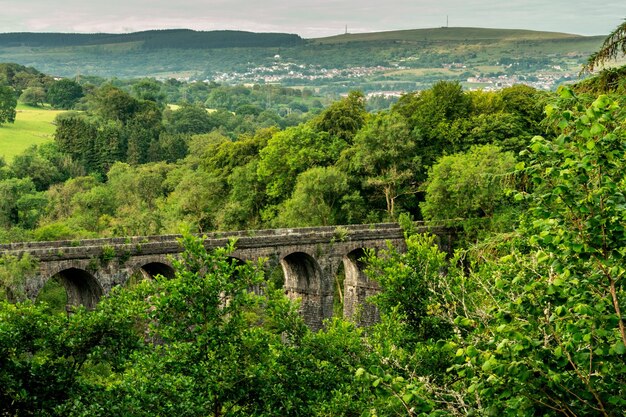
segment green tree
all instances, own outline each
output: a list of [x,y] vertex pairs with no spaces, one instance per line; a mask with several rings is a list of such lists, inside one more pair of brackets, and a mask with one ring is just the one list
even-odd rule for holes
[[[151,346],[127,363],[130,367],[122,376],[111,375],[116,382],[104,396],[105,403],[121,414],[145,416],[163,414],[206,415],[216,416],[229,415],[260,414],[265,408],[259,397],[269,396],[268,377],[273,374],[275,355],[282,345],[282,335],[293,341],[299,340],[306,330],[294,307],[278,292],[273,291],[267,295],[258,295],[248,289],[264,282],[261,269],[248,264],[241,265],[226,256],[233,248],[232,244],[208,253],[204,247],[202,239],[186,236],[182,243],[186,249],[180,260],[175,261],[176,275],[174,279],[160,279],[140,284],[128,295],[123,295],[115,301],[126,306],[129,301],[138,300],[143,306],[146,326],[140,330]],[[105,409],[91,399],[79,400],[81,412],[93,415],[105,415]],[[280,414],[267,408],[269,415]]]
[[[83,154],[81,158],[93,161],[89,166],[91,172],[95,172],[104,175],[115,162],[127,159],[127,155],[130,141],[128,130],[123,127],[119,121],[107,121],[98,125],[95,137],[86,142],[92,146],[92,149],[83,149]],[[91,154],[87,154],[90,150]]]
[[29,254],[25,254],[19,257],[5,254],[0,257],[0,303],[7,301],[13,303],[25,301],[27,297],[26,290],[26,280],[32,277],[36,272],[38,267],[38,263],[37,259],[32,258]]
[[[416,93],[404,95],[393,108],[393,112],[401,114],[407,121],[415,141],[419,147],[423,167],[431,166],[444,152],[452,153],[462,151],[467,148],[463,142],[463,135],[458,134],[458,128],[453,124],[468,117],[472,109],[472,97],[462,91],[462,87],[458,82],[440,81],[433,85],[431,89]],[[426,173],[424,169],[419,174],[420,179],[424,178]]]
[[392,315],[398,313],[408,326],[411,332],[411,336],[423,340],[430,338],[437,339],[444,334],[433,334],[433,317],[429,317],[428,310],[431,303],[431,283],[438,280],[440,273],[445,265],[446,254],[438,249],[435,236],[417,234],[406,236],[407,251],[403,253],[391,248],[376,256],[372,256],[367,259],[368,264],[366,273],[370,278],[379,282],[382,291],[371,299],[383,314]]
[[158,146],[155,146],[148,155],[148,159],[153,162],[159,160],[163,160],[169,163],[172,163],[184,158],[188,152],[188,148],[189,136],[184,134],[173,134],[166,132],[161,132],[158,141]]
[[172,192],[168,194],[167,198],[162,208],[167,230],[174,232],[179,231],[182,224],[186,225],[189,230],[204,232],[215,229],[215,220],[226,196],[224,181],[202,170],[191,170],[185,166],[169,173],[168,180],[176,184]]
[[47,97],[48,101],[53,107],[63,109],[72,109],[84,95],[82,86],[74,81],[67,79],[62,79],[55,82],[48,88]]
[[445,287],[440,287],[439,283],[450,275],[455,276],[454,268],[446,262],[446,254],[437,247],[437,237],[430,235],[420,235],[407,231],[406,241],[407,251],[402,253],[393,248],[367,257],[366,275],[380,284],[380,293],[369,299],[380,309],[381,321],[368,329],[367,343],[371,350],[369,354],[370,362],[364,361],[356,373],[357,379],[363,384],[364,394],[369,397],[368,407],[373,415],[405,415],[410,416],[433,415],[466,415],[469,411],[465,406],[455,407],[459,396],[463,402],[463,391],[458,389],[457,376],[448,376],[446,371],[453,363],[446,341],[453,337],[453,321],[443,313],[446,306],[440,304],[440,295]]
[[36,106],[43,105],[46,99],[46,93],[43,87],[29,87],[24,90],[20,96],[20,100],[24,103],[29,105]]
[[67,180],[63,183],[55,184],[48,189],[46,193],[49,203],[46,212],[44,222],[54,222],[66,220],[73,216],[77,208],[75,205],[71,204],[72,200],[78,195],[87,193],[93,188],[99,185],[98,180],[93,176],[79,176]]
[[227,179],[229,190],[228,198],[222,208],[218,212],[216,220],[218,225],[218,230],[242,230],[248,228],[261,228],[263,224],[261,217],[262,210],[267,205],[267,196],[265,192],[265,184],[259,180],[257,173],[259,164],[258,157],[242,166],[235,166]]
[[[512,154],[504,152],[494,145],[471,147],[470,152],[444,156],[430,169],[428,179],[424,185],[425,199],[419,206],[425,220],[452,220],[454,224],[462,224],[465,230],[465,238],[474,239],[475,228],[484,232],[499,223],[510,230],[515,222],[515,211],[510,198],[507,197],[507,188],[512,189],[514,185],[513,178],[516,160]],[[503,216],[502,220],[497,217]]]
[[108,179],[108,186],[119,203],[116,208],[112,226],[115,235],[125,236],[132,235],[154,235],[162,232],[162,214],[159,208],[167,194],[165,183],[167,174],[175,167],[162,163],[145,164],[137,167],[133,167],[125,163],[118,162],[112,166],[107,175]]
[[107,84],[96,90],[94,94],[90,98],[93,108],[94,113],[106,120],[116,120],[125,123],[140,109],[140,102],[122,90],[109,84]]
[[166,123],[168,130],[174,133],[199,134],[211,132],[216,127],[207,111],[205,107],[188,104],[184,104],[179,109],[172,111],[166,113]]
[[347,223],[348,215],[345,205],[349,192],[348,178],[345,173],[332,166],[330,167],[314,167],[298,175],[293,194],[283,205],[276,220],[277,225],[282,226],[300,227],[324,225],[342,224]]
[[338,158],[340,153],[347,145],[345,141],[336,136],[332,136],[325,132],[319,132],[312,128],[310,124],[303,124],[274,134],[267,144],[260,152],[260,159],[258,167],[259,178],[267,183],[267,195],[276,202],[284,200],[292,193],[298,174],[312,167],[332,165]]
[[380,113],[374,116],[358,133],[354,139],[354,144],[343,153],[341,165],[362,178],[364,187],[370,187],[379,191],[384,199],[384,205],[389,219],[395,219],[397,202],[400,197],[415,194],[417,190],[415,176],[421,166],[415,141],[411,135],[405,119],[397,113]]
[[30,177],[38,191],[43,191],[53,184],[63,180],[62,174],[54,164],[43,156],[36,145],[34,145],[26,150],[21,154],[15,156],[10,166],[16,177],[21,178]]
[[0,126],[4,123],[12,123],[15,121],[16,113],[17,100],[15,95],[15,91],[10,86],[4,86],[0,85]]
[[607,61],[618,58],[621,55],[626,55],[626,21],[621,24],[612,32],[608,36],[604,41],[603,44],[599,50],[591,55],[586,63],[583,67],[582,72],[593,72],[597,66],[602,65]]
[[161,90],[162,84],[154,79],[145,78],[133,83],[131,88],[134,96],[139,100],[144,100],[151,101],[157,103],[161,107],[164,105],[165,95]]
[[621,127],[624,119],[623,109],[607,96],[601,96],[588,107],[577,101],[568,90],[561,92],[572,105],[564,107],[550,106],[548,114],[559,126],[561,134],[553,140],[536,137],[530,148],[530,159],[525,170],[535,188],[528,197],[530,209],[525,219],[521,242],[494,265],[485,265],[485,273],[495,278],[489,298],[497,303],[486,321],[478,323],[470,319],[468,323],[479,325],[473,341],[458,351],[459,373],[472,376],[469,389],[479,396],[486,413],[498,413],[508,415],[622,415],[625,406],[624,391],[626,376],[626,332],[623,313],[625,306],[623,251],[626,233],[623,222],[625,199],[622,155],[626,150],[626,138]]
[[107,307],[92,313],[80,308],[71,315],[49,314],[45,305],[36,306],[31,303],[11,304],[0,301],[0,414],[18,416],[44,415],[49,416],[73,415],[71,410],[86,392],[93,394],[92,400],[99,397],[98,393],[104,388],[100,383],[105,375],[115,372],[142,343],[141,335],[135,331],[135,314],[129,314],[132,310],[128,309],[123,313]]
[[70,155],[72,159],[80,164],[88,172],[97,172],[99,166],[98,155],[96,151],[97,125],[91,122],[81,115],[72,115],[57,117],[56,121],[57,125],[55,132],[55,141],[60,151]]
[[111,232],[111,222],[116,209],[119,203],[116,199],[112,189],[105,184],[95,186],[83,193],[79,193],[74,195],[70,202],[73,207],[72,220],[79,227],[97,234]]
[[351,143],[354,136],[361,128],[365,124],[367,113],[365,109],[365,98],[362,92],[351,91],[347,97],[332,104],[318,116],[312,120],[312,126],[316,129],[328,133],[341,139],[347,143]]
[[46,202],[45,196],[36,191],[33,181],[29,178],[17,179],[16,177],[0,181],[0,225],[6,228],[13,226],[19,226],[32,229],[43,212]]

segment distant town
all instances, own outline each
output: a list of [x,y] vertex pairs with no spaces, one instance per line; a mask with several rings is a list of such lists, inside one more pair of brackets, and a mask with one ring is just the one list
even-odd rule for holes
[[[417,82],[420,77],[417,73],[410,73],[416,69],[404,65],[382,66],[357,66],[346,68],[328,68],[321,65],[314,65],[291,62],[282,62],[277,54],[274,64],[255,66],[243,72],[236,71],[216,73],[209,79],[203,80],[229,84],[273,84],[313,86],[318,85],[326,85],[330,82],[337,82],[346,81],[352,84],[364,84],[374,79],[382,79],[389,78],[388,74],[396,74],[404,72]],[[482,73],[461,63],[442,63],[440,73],[431,68],[423,73],[429,78],[451,79],[460,81],[464,86],[466,90],[475,90],[494,91],[517,84],[525,84],[541,90],[553,90],[561,84],[577,80],[578,76],[576,71],[571,71],[559,65],[553,65],[540,70],[530,70],[525,75],[523,71],[517,70],[512,73],[508,73],[513,64],[501,65],[501,71],[494,71]],[[399,96],[416,88],[384,89],[377,89],[367,88],[367,95]]]

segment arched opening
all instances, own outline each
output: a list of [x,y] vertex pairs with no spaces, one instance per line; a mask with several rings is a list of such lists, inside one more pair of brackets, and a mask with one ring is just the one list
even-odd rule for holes
[[[64,299],[66,311],[70,312],[72,307],[81,305],[89,309],[94,309],[103,294],[103,290],[95,277],[88,272],[84,270],[76,268],[69,268],[59,272],[49,279],[44,288],[37,296],[37,301],[45,301],[49,302],[51,295],[57,308]],[[63,297],[63,289],[65,293],[65,297]]]
[[37,304],[46,303],[49,313],[65,313],[68,302],[67,291],[56,275],[55,277],[49,279],[38,293],[35,302]]
[[158,275],[171,279],[175,277],[175,272],[173,268],[169,265],[163,263],[157,262],[152,262],[144,265],[140,268],[141,271],[147,278],[151,279]]
[[321,329],[324,318],[325,304],[330,301],[331,311],[332,313],[332,294],[329,300],[326,300],[321,291],[322,273],[321,269],[315,259],[303,252],[297,252],[284,257],[281,262],[285,278],[285,283],[284,287],[286,295],[291,298],[301,298],[301,304],[300,310],[306,324],[314,330]]
[[264,273],[267,281],[273,284],[274,288],[279,289],[285,288],[285,272],[280,261],[276,258],[272,258],[264,265]]
[[127,286],[132,286],[138,283],[143,280],[151,280],[158,275],[160,275],[166,278],[171,279],[175,277],[175,271],[171,266],[164,263],[158,262],[151,262],[142,266],[138,269],[131,275],[126,283]]
[[[228,262],[236,268],[242,266],[246,264],[246,262],[239,258],[231,256],[227,256],[226,258]],[[235,272],[232,278],[236,280],[239,276],[239,274],[237,270],[236,269]]]
[[345,270],[344,293],[344,316],[353,320],[361,326],[367,326],[376,323],[380,318],[378,310],[375,305],[367,301],[367,298],[378,293],[379,287],[377,282],[369,279],[365,273],[366,265],[365,260],[367,256],[366,250],[362,248],[358,248],[345,255],[343,261]]

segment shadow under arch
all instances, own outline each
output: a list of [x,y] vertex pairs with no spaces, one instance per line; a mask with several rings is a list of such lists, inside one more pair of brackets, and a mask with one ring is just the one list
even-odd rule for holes
[[353,250],[344,256],[343,261],[345,271],[344,290],[344,317],[355,321],[358,325],[367,326],[374,324],[380,320],[379,312],[376,306],[366,300],[367,298],[376,294],[379,292],[379,286],[377,282],[369,279],[365,273],[366,265],[367,250],[363,248],[358,248]]
[[233,256],[226,256],[227,261],[230,263],[235,265],[236,266],[241,266],[246,264],[246,262],[240,258]]
[[175,276],[175,272],[172,266],[162,262],[155,261],[153,262],[149,262],[137,267],[128,278],[123,285],[127,287],[132,287],[142,281],[147,280],[149,281],[154,279],[158,274],[168,279],[173,279]]
[[[301,303],[300,310],[306,324],[313,330],[318,330],[322,328],[323,320],[328,317],[324,317],[324,305],[328,302],[323,295],[322,290],[322,271],[318,263],[313,257],[306,253],[302,252],[295,252],[284,257],[280,262],[283,269],[285,280],[284,287],[286,295],[292,299],[301,298]],[[331,313],[332,311],[332,294],[330,297]]]
[[150,262],[140,267],[138,271],[144,279],[152,279],[158,275],[160,275],[166,278],[171,279],[175,277],[175,271],[172,266],[161,262]]
[[88,309],[94,309],[104,293],[103,289],[96,278],[88,272],[82,269],[72,267],[60,271],[50,278],[50,280],[55,280],[64,288],[67,295],[67,301],[66,308],[68,312],[71,311],[71,307],[75,307],[81,305]]

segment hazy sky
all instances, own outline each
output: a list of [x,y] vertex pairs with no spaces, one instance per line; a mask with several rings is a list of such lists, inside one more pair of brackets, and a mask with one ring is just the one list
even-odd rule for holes
[[449,15],[449,26],[462,26],[530,29],[574,33],[588,35],[607,34],[621,23],[626,16],[626,1],[561,0],[343,0],[79,0],[0,0],[0,32],[32,31],[37,32],[126,32],[160,28],[187,28],[199,30],[233,29],[266,32],[281,32],[296,33],[304,37],[316,37],[343,33],[346,25],[351,33],[387,30],[425,28],[444,26]]

